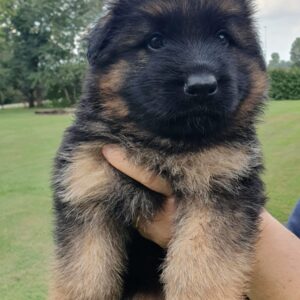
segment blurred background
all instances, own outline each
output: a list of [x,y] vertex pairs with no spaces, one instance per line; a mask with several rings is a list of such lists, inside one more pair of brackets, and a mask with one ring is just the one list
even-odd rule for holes
[[[86,59],[86,44],[83,38],[89,27],[101,14],[102,2],[97,0],[0,0],[0,267],[0,300],[45,299],[52,251],[52,221],[50,179],[52,161],[64,130],[72,122],[72,112],[80,96],[81,84],[87,64]],[[269,104],[263,120],[258,129],[264,152],[266,165],[265,180],[269,198],[268,209],[282,222],[286,222],[288,216],[300,195],[300,6],[298,0],[257,0],[257,9],[258,25],[262,46],[267,63],[271,86]]]

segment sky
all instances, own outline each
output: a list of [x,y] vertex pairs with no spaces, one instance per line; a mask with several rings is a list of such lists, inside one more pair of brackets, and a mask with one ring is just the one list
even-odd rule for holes
[[281,59],[286,60],[290,60],[290,51],[293,41],[298,37],[300,37],[300,0],[256,0],[257,6],[257,16],[261,39],[264,51],[267,50],[267,56],[269,60],[272,53],[277,52],[280,54]]

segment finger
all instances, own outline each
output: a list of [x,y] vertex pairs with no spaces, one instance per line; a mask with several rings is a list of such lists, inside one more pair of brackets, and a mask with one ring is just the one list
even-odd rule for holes
[[164,205],[163,210],[167,215],[174,216],[176,211],[176,202],[175,197],[170,197],[166,200],[168,201],[165,201]]
[[162,194],[166,196],[171,196],[173,192],[172,191],[171,187],[167,181],[160,177],[148,171],[141,167],[132,164],[128,160],[124,151],[116,146],[109,145],[103,147],[102,152],[104,156],[111,165],[123,173],[150,189],[154,191]]
[[152,240],[154,242],[159,245],[163,248],[167,248],[170,241],[173,235],[174,225],[174,220],[176,212],[175,198],[168,198],[164,205],[163,209],[158,213],[152,221],[140,220],[139,228],[138,229],[141,235],[148,239]]

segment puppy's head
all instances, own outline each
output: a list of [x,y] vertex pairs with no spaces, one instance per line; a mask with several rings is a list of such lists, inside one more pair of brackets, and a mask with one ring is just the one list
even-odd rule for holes
[[111,3],[107,14],[95,27],[90,34],[88,56],[92,71],[97,81],[101,102],[99,108],[106,117],[119,119],[125,118],[138,126],[159,136],[177,139],[194,138],[207,138],[218,135],[234,125],[250,121],[249,116],[253,115],[262,99],[266,88],[265,66],[252,18],[252,8],[249,0],[119,0]]

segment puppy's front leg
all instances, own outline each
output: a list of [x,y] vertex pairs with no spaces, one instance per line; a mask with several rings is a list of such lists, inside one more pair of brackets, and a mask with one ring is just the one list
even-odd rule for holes
[[52,286],[50,290],[50,300],[120,300],[122,291],[122,277],[126,262],[125,235],[125,231],[121,233],[117,225],[112,221],[103,219],[100,214],[95,214],[93,218],[80,224],[75,222],[67,229],[58,236],[58,240],[56,252],[56,258]]
[[[66,145],[69,147],[62,147],[56,160],[54,182],[56,225],[55,237],[56,241],[56,250],[55,265],[53,275],[53,282],[50,292],[50,299],[55,300],[117,300],[121,298],[122,290],[122,276],[125,269],[126,259],[126,248],[127,230],[107,212],[107,206],[120,196],[119,192],[113,189],[116,180],[110,168],[101,156],[101,145],[93,144],[86,144],[79,147]],[[67,151],[70,147],[73,151]]]
[[[244,235],[247,231],[243,213],[236,213],[231,215],[227,215],[210,208],[191,203],[182,216],[178,218],[176,233],[168,251],[165,267],[162,278],[165,285],[166,300],[234,300],[243,299],[243,293],[245,293],[247,288],[247,281],[251,270],[252,260],[252,247],[253,239]],[[252,231],[252,237],[255,235]]]

